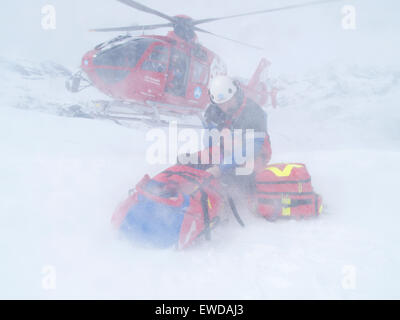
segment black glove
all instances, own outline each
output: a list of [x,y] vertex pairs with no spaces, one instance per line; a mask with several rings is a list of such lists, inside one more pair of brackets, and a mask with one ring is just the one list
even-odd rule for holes
[[216,128],[220,131],[222,129],[225,123],[226,119],[226,114],[220,109],[218,105],[214,104],[211,104],[207,109],[205,112],[204,117],[205,123],[206,125],[209,129]]

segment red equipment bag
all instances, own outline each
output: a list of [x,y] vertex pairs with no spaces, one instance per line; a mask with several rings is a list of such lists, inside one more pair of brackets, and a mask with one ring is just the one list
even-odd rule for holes
[[322,210],[322,199],[319,195],[315,193],[311,184],[311,178],[304,164],[296,163],[281,163],[268,165],[265,169],[261,171],[256,175],[257,205],[258,213],[267,218],[273,220],[282,217],[293,217],[297,218],[314,216],[318,216]]
[[215,227],[219,220],[219,213],[221,202],[221,195],[216,191],[220,189],[219,183],[209,172],[182,165],[175,165],[151,178],[147,175],[137,184],[134,191],[117,209],[112,218],[112,224],[136,241],[145,242],[160,247],[175,246],[180,249],[186,248],[202,235],[209,239],[210,230]]

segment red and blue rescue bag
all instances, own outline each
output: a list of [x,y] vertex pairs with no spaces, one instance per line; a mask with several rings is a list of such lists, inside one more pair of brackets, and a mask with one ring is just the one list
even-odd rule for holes
[[221,198],[217,191],[220,187],[218,182],[212,175],[205,171],[182,165],[176,165],[156,175],[152,180],[147,174],[137,185],[134,191],[116,210],[112,218],[112,224],[134,240],[150,244],[159,247],[167,247],[174,246],[180,248],[186,248],[201,236],[209,237],[210,229],[215,226],[219,219],[218,214]]

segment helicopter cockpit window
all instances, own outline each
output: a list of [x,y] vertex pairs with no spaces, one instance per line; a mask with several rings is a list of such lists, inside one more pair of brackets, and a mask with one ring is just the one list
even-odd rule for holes
[[152,51],[149,56],[143,63],[141,68],[143,70],[155,72],[159,72],[161,73],[166,72],[167,68],[169,53],[169,48],[163,45],[156,45],[152,50]]
[[202,61],[207,61],[208,57],[207,52],[199,46],[195,46],[192,50],[192,54],[197,58]]
[[177,96],[185,96],[186,92],[187,83],[189,67],[189,57],[183,52],[177,49],[173,48],[171,51],[171,53],[168,70],[168,78],[166,88],[166,92],[170,93]]
[[123,79],[129,75],[130,71],[127,69],[123,70],[119,69],[115,69],[97,68],[96,71],[97,74],[105,83],[110,84],[116,83],[123,80]]
[[205,85],[207,80],[206,73],[207,75],[207,67],[201,63],[197,61],[194,61],[193,64],[193,70],[191,80],[191,82],[196,83],[200,83]]
[[94,57],[93,61],[94,65],[101,66],[105,66],[124,67],[131,68],[135,67],[138,62],[146,50],[154,41],[153,39],[140,38],[113,47],[100,52]]

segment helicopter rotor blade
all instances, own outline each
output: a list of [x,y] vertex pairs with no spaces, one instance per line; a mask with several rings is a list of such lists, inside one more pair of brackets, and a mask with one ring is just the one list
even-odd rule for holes
[[264,48],[256,46],[249,44],[233,39],[223,36],[216,34],[200,28],[196,27],[194,27],[194,30],[200,32],[208,34],[219,38],[237,43],[244,46],[250,47],[256,49],[263,50]]
[[101,28],[88,30],[94,32],[105,32],[124,31],[132,31],[151,30],[166,27],[171,27],[174,25],[171,23],[166,23],[166,24],[146,25],[142,25],[122,27],[121,27]]
[[171,22],[175,22],[174,18],[156,10],[152,9],[137,2],[132,0],[116,0],[126,5],[141,11],[158,16],[167,20]]
[[315,1],[294,5],[290,5],[282,7],[270,9],[251,12],[247,13],[228,16],[215,18],[211,18],[201,19],[193,21],[193,25],[195,25],[221,20],[239,17],[253,15],[272,12],[288,10],[298,8],[313,6],[327,3],[332,2],[343,1],[341,0],[318,0],[320,1]]

